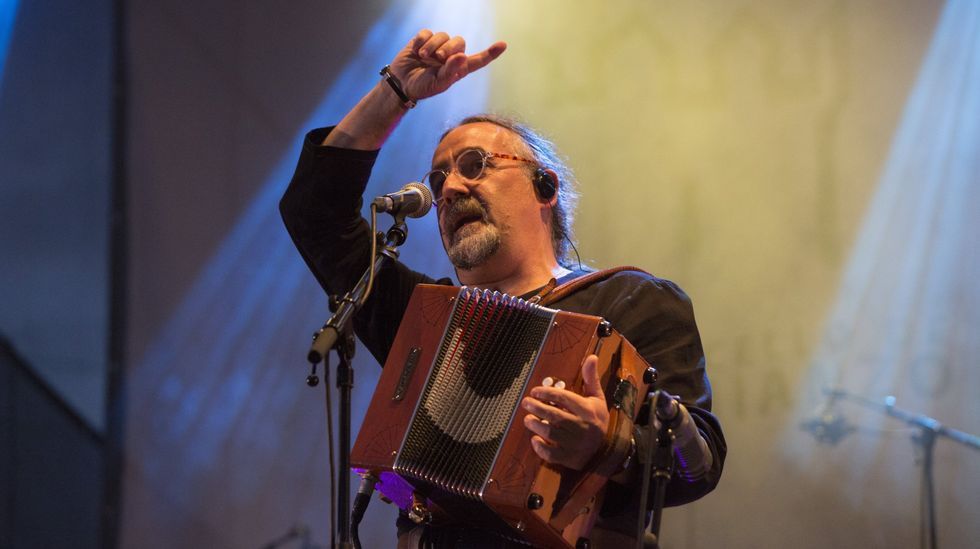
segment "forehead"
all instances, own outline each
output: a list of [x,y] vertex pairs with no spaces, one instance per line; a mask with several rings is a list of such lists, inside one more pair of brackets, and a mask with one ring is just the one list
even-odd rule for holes
[[435,149],[432,159],[432,165],[448,164],[451,158],[463,150],[471,148],[479,148],[487,151],[516,154],[524,153],[525,146],[519,136],[508,129],[488,122],[475,122],[456,127],[448,133]]

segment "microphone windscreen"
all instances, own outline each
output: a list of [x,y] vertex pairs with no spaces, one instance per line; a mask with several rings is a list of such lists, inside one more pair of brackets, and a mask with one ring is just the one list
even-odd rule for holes
[[411,190],[416,190],[422,195],[422,204],[414,211],[408,215],[408,217],[419,218],[427,214],[431,209],[433,202],[433,197],[431,192],[427,186],[419,182],[413,182],[406,184],[403,188],[404,191]]

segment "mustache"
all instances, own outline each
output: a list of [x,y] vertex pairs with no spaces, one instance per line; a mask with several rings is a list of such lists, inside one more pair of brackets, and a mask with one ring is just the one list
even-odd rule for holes
[[478,217],[485,221],[487,217],[487,209],[485,205],[475,197],[470,196],[459,198],[446,207],[444,211],[445,226],[449,231],[454,231],[459,222],[467,218]]

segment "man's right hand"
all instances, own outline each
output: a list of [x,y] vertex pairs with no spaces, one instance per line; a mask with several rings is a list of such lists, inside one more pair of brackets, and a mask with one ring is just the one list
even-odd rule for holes
[[466,45],[465,40],[459,36],[451,37],[445,32],[434,33],[427,29],[423,29],[399,52],[391,64],[391,71],[400,80],[404,92],[413,100],[420,100],[442,93],[463,77],[486,66],[504,52],[507,46],[505,42],[499,41],[479,53],[467,55],[465,51]]
[[[443,92],[456,82],[470,73],[484,67],[499,56],[506,48],[505,42],[496,42],[484,51],[470,55],[465,54],[465,40],[458,36],[451,38],[447,33],[422,30],[397,54],[390,66],[391,73],[399,80],[402,91],[412,100],[418,101]],[[325,139],[322,144],[360,150],[374,150],[380,148],[408,110],[402,101],[386,82],[380,80],[364,98],[354,107]]]

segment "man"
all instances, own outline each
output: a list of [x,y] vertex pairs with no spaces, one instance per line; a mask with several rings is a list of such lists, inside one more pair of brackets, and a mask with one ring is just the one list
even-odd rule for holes
[[[572,269],[567,253],[574,195],[570,178],[550,144],[525,126],[492,115],[468,118],[445,134],[433,154],[432,171],[425,178],[435,194],[441,239],[461,284],[529,298],[587,273]],[[308,137],[293,179],[279,206],[288,230],[308,265],[327,292],[340,293],[350,289],[369,263],[370,230],[358,210],[377,152],[414,102],[446,91],[458,80],[490,63],[505,51],[507,45],[500,41],[481,52],[467,56],[463,38],[422,30],[395,56],[388,74],[333,129],[313,130]],[[700,340],[689,299],[674,283],[631,270],[608,277],[552,303],[554,308],[604,317],[660,372],[659,387],[680,398],[679,417],[697,426],[696,445],[703,469],[668,483],[667,503],[676,505],[697,499],[714,488],[720,476],[726,448],[720,425],[710,412],[711,398]],[[585,395],[550,387],[536,387],[522,405],[529,411],[525,423],[535,452],[547,462],[577,470],[585,469],[602,445],[609,420],[608,406],[599,384],[594,355],[582,363]],[[390,261],[377,275],[373,294],[354,320],[356,334],[383,365],[413,288],[420,282],[450,284],[450,279],[436,280]],[[612,478],[592,537],[596,547],[619,546],[633,535],[644,465],[633,459],[625,470]],[[507,544],[489,534],[451,528],[425,530],[399,518],[399,547],[413,547],[422,541],[441,547],[503,547]],[[647,447],[645,435],[638,428],[634,435],[636,447]]]

